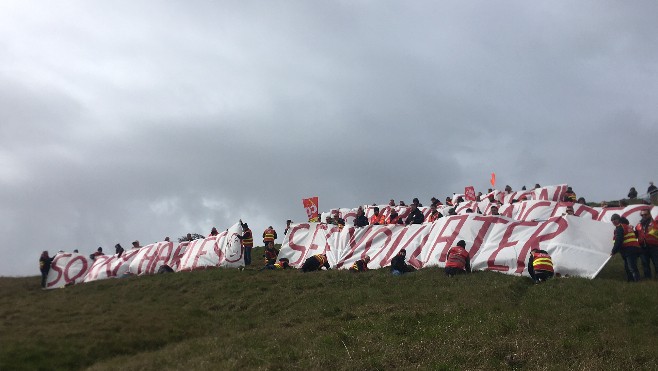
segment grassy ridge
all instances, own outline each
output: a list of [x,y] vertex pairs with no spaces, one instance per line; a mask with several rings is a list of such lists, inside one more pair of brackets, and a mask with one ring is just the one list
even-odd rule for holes
[[403,368],[486,369],[494,368],[555,369],[658,369],[658,357],[654,348],[658,338],[658,280],[631,284],[625,283],[622,262],[617,255],[595,280],[564,278],[534,286],[529,279],[483,271],[450,279],[434,267],[401,277],[391,276],[386,268],[359,275],[337,270],[304,274],[297,271],[213,270],[100,281],[59,290],[41,291],[38,277],[0,278],[0,370],[69,369],[377,369]]

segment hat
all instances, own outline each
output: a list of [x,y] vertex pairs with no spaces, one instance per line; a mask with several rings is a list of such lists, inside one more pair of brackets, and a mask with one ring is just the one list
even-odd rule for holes
[[465,241],[463,240],[461,240],[457,242],[457,246],[465,247],[466,245]]

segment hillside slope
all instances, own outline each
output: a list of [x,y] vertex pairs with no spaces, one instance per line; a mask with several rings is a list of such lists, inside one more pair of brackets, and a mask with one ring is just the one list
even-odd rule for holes
[[421,368],[478,369],[485,368],[564,369],[657,369],[658,280],[646,281],[635,284],[626,284],[620,257],[616,256],[595,280],[563,278],[534,286],[529,279],[481,271],[467,276],[446,278],[441,269],[426,269],[401,277],[391,276],[386,269],[356,275],[343,270],[303,274],[298,271],[268,271],[224,269],[100,281],[59,290],[41,291],[38,277],[0,278],[0,369],[225,369],[360,369]]

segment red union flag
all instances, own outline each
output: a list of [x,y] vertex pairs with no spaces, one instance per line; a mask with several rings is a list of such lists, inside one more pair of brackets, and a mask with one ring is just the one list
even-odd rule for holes
[[468,201],[476,201],[476,197],[475,190],[473,186],[467,186],[469,187],[465,187],[465,199]]
[[315,197],[308,198],[301,200],[303,201],[303,205],[306,211],[308,218],[309,222],[318,222],[319,220],[318,207],[318,198],[317,196]]

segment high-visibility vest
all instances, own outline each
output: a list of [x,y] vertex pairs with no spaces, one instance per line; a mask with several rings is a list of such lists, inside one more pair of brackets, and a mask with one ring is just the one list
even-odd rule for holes
[[245,237],[241,240],[242,242],[242,246],[245,247],[253,247],[253,238],[252,231],[248,228],[245,230],[243,236]]
[[469,256],[469,253],[463,247],[459,246],[454,246],[449,250],[446,264],[445,268],[457,268],[465,271],[466,265],[466,261]]
[[381,223],[380,222],[380,215],[376,214],[370,217],[369,223],[372,225]]
[[264,231],[263,236],[265,242],[274,242],[275,239],[274,234],[274,229],[270,228],[269,228]]
[[400,216],[398,215],[392,218],[389,215],[389,217],[386,224],[397,224],[400,218]]
[[324,256],[320,254],[316,255],[314,257],[320,264],[320,266],[323,266],[326,262],[326,260]]
[[637,224],[636,229],[638,236],[639,241],[643,243],[648,246],[658,246],[658,221],[652,220],[649,224],[645,232],[644,228],[641,222]]
[[[359,266],[359,264],[358,263],[362,260],[358,260],[352,265],[351,269],[356,271],[360,271]],[[366,264],[364,260],[362,263],[363,271],[369,270],[368,269],[367,264]]]
[[[622,224],[621,223],[624,233],[622,245],[622,248],[640,247],[639,241],[635,233],[634,229],[630,225]],[[616,232],[613,236],[613,243],[616,236]]]
[[284,264],[282,262],[278,262],[274,264],[274,267],[277,269],[285,269]]
[[575,193],[573,192],[566,192],[565,195],[566,199],[571,202],[575,202],[577,201],[577,197]]
[[541,270],[542,271],[547,271],[554,272],[553,264],[552,260],[549,254],[536,251],[530,252],[533,256],[533,262],[532,264],[535,271]]
[[430,214],[427,219],[427,222],[433,222],[439,219],[440,212],[439,214],[438,210],[436,213],[430,213]]

